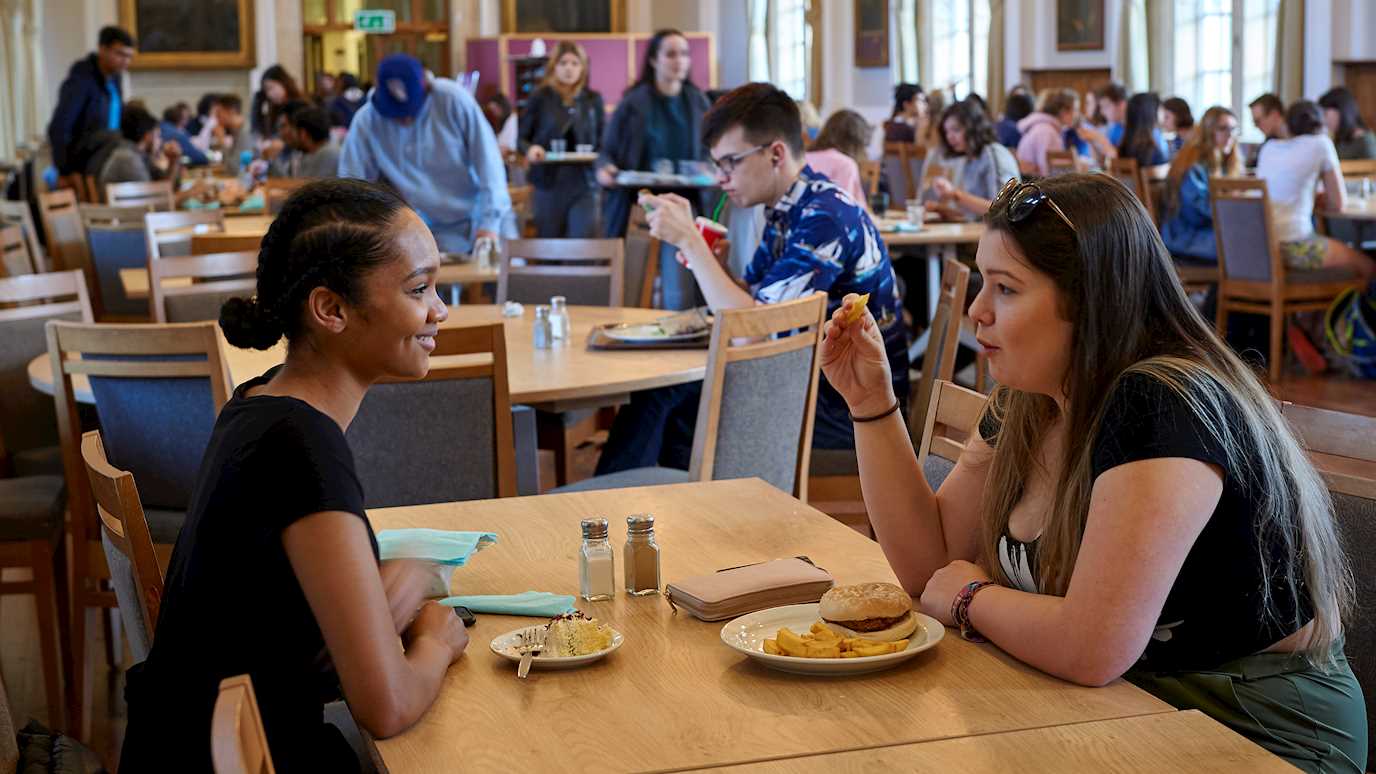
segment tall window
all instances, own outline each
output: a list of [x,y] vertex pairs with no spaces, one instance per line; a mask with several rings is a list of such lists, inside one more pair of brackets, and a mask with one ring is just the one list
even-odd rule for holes
[[1263,137],[1252,121],[1247,104],[1261,94],[1272,90],[1279,0],[1175,0],[1174,45],[1175,93],[1187,100],[1197,117],[1214,104],[1229,107],[1239,116],[1245,140],[1258,141]]
[[983,94],[987,83],[988,34],[990,21],[988,0],[926,0],[930,2],[929,25],[931,40],[931,73],[926,75],[924,86],[930,89],[952,88],[954,98],[961,99],[973,91]]
[[895,83],[916,83],[920,82],[917,33],[917,0],[900,0],[895,4],[896,24],[892,24],[892,28],[895,32],[896,54],[890,58],[893,79]]
[[808,12],[814,0],[750,0],[748,11],[750,27],[747,52],[749,76],[754,81],[770,81],[796,99],[814,100],[817,85],[813,83],[812,71],[813,31]]

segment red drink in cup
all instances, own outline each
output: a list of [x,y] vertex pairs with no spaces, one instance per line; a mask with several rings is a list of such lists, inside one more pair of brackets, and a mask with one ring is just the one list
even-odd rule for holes
[[699,232],[703,237],[709,247],[709,251],[714,249],[716,244],[727,234],[727,228],[722,225],[702,216],[695,217],[695,223]]

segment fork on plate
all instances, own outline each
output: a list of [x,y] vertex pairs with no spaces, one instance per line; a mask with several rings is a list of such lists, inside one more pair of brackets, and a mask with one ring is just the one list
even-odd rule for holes
[[517,650],[522,656],[516,673],[519,679],[526,679],[533,659],[544,648],[546,632],[544,628],[538,626],[523,630],[520,634],[520,642]]

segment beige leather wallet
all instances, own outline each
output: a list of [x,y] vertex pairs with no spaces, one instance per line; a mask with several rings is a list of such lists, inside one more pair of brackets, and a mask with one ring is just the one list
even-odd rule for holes
[[688,578],[668,584],[665,594],[674,610],[683,609],[703,621],[718,621],[777,606],[815,602],[834,585],[834,580],[826,571],[798,558],[787,558]]

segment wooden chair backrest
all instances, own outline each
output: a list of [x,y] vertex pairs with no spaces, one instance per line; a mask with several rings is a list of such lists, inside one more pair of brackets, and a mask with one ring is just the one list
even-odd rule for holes
[[[660,241],[651,235],[644,209],[637,206],[631,208],[625,240],[624,255],[627,277],[633,297],[627,299],[626,305],[644,308],[653,308],[653,291],[658,274],[661,245]],[[640,250],[640,245],[644,245],[643,255]]]
[[193,234],[190,241],[190,254],[195,255],[234,252],[252,252],[257,254],[261,248],[262,235],[256,234],[228,233]]
[[917,458],[920,466],[930,453],[954,463],[957,462],[970,433],[977,432],[975,426],[988,400],[987,396],[945,380],[938,380],[933,390],[918,449]]
[[1281,411],[1302,442],[1314,457],[1343,458],[1361,463],[1356,465],[1321,465],[1331,490],[1376,500],[1376,417],[1358,415],[1286,402],[1281,404]]
[[1108,173],[1135,194],[1151,216],[1155,219],[1152,197],[1146,181],[1144,170],[1140,169],[1137,160],[1133,158],[1119,157],[1109,160]]
[[150,260],[163,257],[164,244],[191,241],[194,235],[209,232],[224,232],[224,213],[218,210],[208,211],[187,212],[151,212],[145,219]]
[[21,228],[17,226],[0,226],[0,269],[4,276],[19,276],[34,273],[34,263]]
[[[521,239],[507,241],[501,258],[496,300],[499,305],[507,301],[511,276],[574,277],[607,277],[609,284],[609,306],[619,306],[624,296],[624,239]],[[512,262],[522,259],[526,262],[523,266]]]
[[82,436],[81,451],[102,531],[106,540],[129,561],[137,588],[147,642],[152,642],[163,593],[163,580],[145,514],[132,474],[118,469],[109,463],[99,432],[91,431]]
[[0,677],[0,773],[11,774],[16,771],[19,758],[19,752],[17,734],[18,730],[14,724],[14,717],[9,704],[7,693],[2,677]]
[[1340,160],[1339,165],[1340,171],[1345,178],[1350,177],[1361,177],[1376,176],[1376,159],[1354,159],[1352,160]]
[[0,323],[29,319],[57,317],[78,313],[83,321],[89,323],[95,320],[84,274],[76,270],[4,278],[0,278],[0,308]]
[[[149,295],[151,316],[155,323],[167,323],[166,299],[170,297],[189,297],[241,291],[251,296],[256,288],[256,272],[259,255],[255,252],[233,252],[201,255],[168,257],[149,262]],[[212,281],[202,282],[194,281],[188,285],[165,286],[163,281],[172,278],[189,278],[195,280],[206,278],[219,278]]]
[[[492,382],[495,453],[498,497],[511,497],[517,494],[514,440],[504,323],[492,323],[440,328],[437,334],[429,372],[420,381],[456,379],[490,378]],[[416,380],[387,378],[380,381],[384,383],[410,382]]]
[[924,159],[925,155],[925,148],[911,143],[897,142],[885,142],[883,146],[884,157],[898,158],[902,180],[890,180],[890,186],[902,184],[906,193],[904,197],[905,201],[913,199],[918,195],[918,181],[914,179],[912,161]]
[[223,679],[220,684],[218,697],[213,710],[211,729],[212,766],[216,774],[275,774],[261,717],[250,678],[247,673]]
[[1286,270],[1276,234],[1266,181],[1258,178],[1238,178],[1210,177],[1209,186],[1212,214],[1214,218],[1218,257],[1218,268],[1221,293],[1230,281],[1223,229],[1225,223],[1219,216],[1218,202],[1226,200],[1255,201],[1258,205],[1261,225],[1264,229],[1269,250],[1270,274],[1270,283],[1273,293],[1278,294],[1285,279]]
[[158,181],[112,183],[105,185],[105,203],[111,206],[138,206],[147,205],[158,211],[172,211],[174,207],[174,198],[171,180]]
[[859,171],[863,188],[867,196],[871,197],[878,193],[881,174],[881,165],[879,161],[871,160],[864,160],[859,163]]
[[[810,377],[797,455],[793,496],[807,502],[807,483],[820,370],[820,354],[828,300],[823,292],[785,303],[721,310],[716,313],[690,461],[690,480],[711,481],[716,456],[727,364],[774,356],[810,347],[812,351]],[[791,334],[776,339],[777,334]]]
[[53,270],[48,263],[47,256],[41,244],[39,234],[36,228],[27,202],[19,201],[0,200],[0,224],[18,226],[22,230],[34,268],[34,272],[39,273]]
[[[943,268],[939,300],[929,328],[930,334],[921,377],[911,394],[909,409],[909,433],[915,444],[924,430],[927,410],[936,380],[952,380],[969,279],[970,268],[954,259],[946,259]],[[936,367],[929,367],[932,362]]]
[[47,238],[47,243],[52,270],[82,269],[89,265],[89,248],[75,193],[69,189],[58,190],[39,193],[40,216]]
[[[226,403],[232,391],[232,384],[220,346],[216,322],[172,324],[85,324],[53,320],[47,323],[47,337],[64,471],[68,486],[68,506],[72,516],[73,546],[83,546],[88,541],[97,539],[96,524],[97,517],[81,454],[82,426],[73,384],[73,375],[152,378],[205,377],[209,379],[216,412]],[[204,360],[166,361],[96,360],[77,359],[83,352],[129,356],[202,355]]]
[[1061,151],[1048,151],[1046,155],[1047,171],[1047,176],[1054,176],[1060,174],[1076,172],[1076,166],[1074,152],[1069,150]]
[[96,176],[83,175],[79,175],[80,187],[78,194],[82,203],[93,204],[102,204],[103,200],[99,188]]
[[267,212],[273,214],[278,213],[288,197],[298,188],[310,181],[310,178],[268,177],[264,184],[265,207]]

